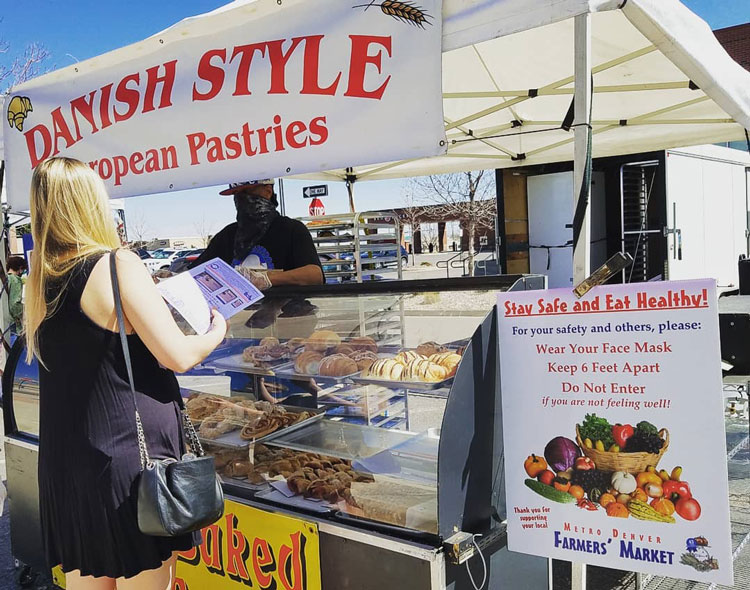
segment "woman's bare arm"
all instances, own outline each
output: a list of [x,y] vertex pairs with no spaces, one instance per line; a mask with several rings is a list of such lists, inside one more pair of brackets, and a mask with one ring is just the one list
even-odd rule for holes
[[[153,282],[151,276],[136,254],[120,249],[117,253],[117,270],[127,329],[135,331],[150,351],[162,365],[176,372],[185,372],[203,360],[224,338],[227,328],[224,318],[214,310],[210,331],[204,335],[185,336],[175,322],[172,315]],[[104,256],[94,268],[81,300],[81,308],[94,322],[114,331],[118,329],[117,325],[109,271],[109,256]]]

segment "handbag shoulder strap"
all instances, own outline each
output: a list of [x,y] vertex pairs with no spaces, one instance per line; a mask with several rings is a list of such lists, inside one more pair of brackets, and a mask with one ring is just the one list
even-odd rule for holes
[[131,360],[127,338],[121,297],[120,292],[116,266],[116,257],[117,249],[110,252],[110,272],[117,322],[132,398],[135,411],[135,417],[139,450],[141,465],[143,470],[150,461],[146,444],[145,436],[137,404]]
[[[114,301],[119,333],[134,407],[140,457],[142,470],[150,461],[146,444],[145,435],[137,405],[132,367],[125,325],[123,309],[116,266],[116,249],[110,253],[110,272]],[[182,397],[178,393],[176,397],[182,419],[182,436],[187,438],[187,442],[194,454],[198,456],[204,456],[205,454],[194,427],[186,411]]]

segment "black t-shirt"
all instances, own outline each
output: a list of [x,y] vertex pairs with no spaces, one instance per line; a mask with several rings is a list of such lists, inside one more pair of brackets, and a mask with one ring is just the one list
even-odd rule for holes
[[218,257],[234,267],[246,262],[253,267],[264,267],[270,270],[291,270],[312,264],[322,267],[310,233],[302,222],[283,216],[278,216],[271,224],[266,233],[257,245],[253,247],[245,261],[234,260],[234,241],[237,228],[236,222],[227,226],[212,238],[205,251],[191,266],[196,266]]

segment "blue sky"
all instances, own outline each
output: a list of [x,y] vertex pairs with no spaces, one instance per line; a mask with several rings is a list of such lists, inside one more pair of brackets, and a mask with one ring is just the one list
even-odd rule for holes
[[[165,28],[184,18],[212,10],[226,3],[221,0],[114,0],[26,0],[11,11],[0,9],[0,40],[10,43],[10,51],[0,55],[0,64],[6,63],[32,42],[40,42],[51,52],[49,67],[54,68],[68,65],[140,40]],[[235,217],[232,200],[216,196],[217,188],[206,188],[178,193],[131,198],[126,201],[126,215],[132,222],[145,219],[149,235],[170,236],[196,235],[196,225],[204,224],[215,232]],[[686,5],[716,29],[750,21],[750,0],[682,0]],[[398,205],[402,194],[403,181],[385,181],[358,184],[355,193],[359,210]],[[307,201],[301,198],[302,187],[309,183],[286,181],[287,214],[294,216],[306,214]],[[331,195],[324,201],[328,212],[345,212],[349,206],[344,184],[330,183],[329,188]]]

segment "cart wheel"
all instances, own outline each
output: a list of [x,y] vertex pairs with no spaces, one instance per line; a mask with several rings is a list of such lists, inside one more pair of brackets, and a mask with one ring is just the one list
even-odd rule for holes
[[22,588],[31,588],[33,585],[38,575],[34,572],[33,572],[31,567],[25,564],[21,569],[18,575],[17,581],[19,586]]

